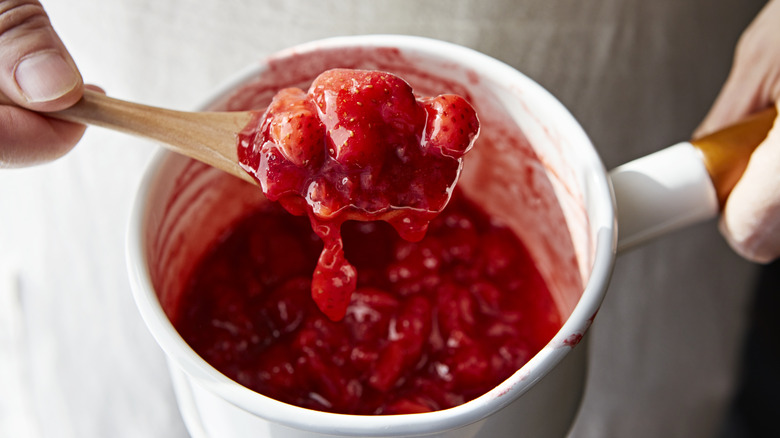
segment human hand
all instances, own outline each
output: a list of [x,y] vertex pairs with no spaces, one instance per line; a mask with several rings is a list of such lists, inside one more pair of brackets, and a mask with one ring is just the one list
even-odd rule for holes
[[[744,173],[727,200],[720,222],[721,232],[737,253],[750,260],[763,263],[770,262],[780,256],[780,123],[776,122],[766,138],[754,152]],[[757,111],[780,103],[780,16],[780,0],[771,0],[743,33],[737,46],[731,72],[709,113],[693,136],[700,137],[733,123]]]
[[20,167],[50,161],[63,155],[75,145],[83,134],[85,126],[52,119],[22,108],[38,111],[56,111],[69,107],[81,98],[84,86],[81,75],[62,42],[51,26],[49,19],[38,0],[0,0],[0,91],[16,105],[0,105],[0,167]]

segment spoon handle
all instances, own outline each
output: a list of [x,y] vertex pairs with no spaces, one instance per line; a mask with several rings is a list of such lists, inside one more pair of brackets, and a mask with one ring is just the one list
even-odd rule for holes
[[689,141],[702,155],[703,161],[715,188],[720,206],[723,207],[731,191],[744,173],[753,151],[765,138],[775,122],[777,111],[774,106],[755,114],[734,125],[698,139]]
[[[42,113],[49,117],[105,128],[152,140],[171,150],[218,168],[253,184],[258,184],[250,175],[239,166],[237,154],[237,135],[252,119],[254,112],[188,112],[171,110],[134,103],[109,97],[99,92],[87,89],[84,93],[82,99],[72,106],[62,111]],[[16,105],[5,96],[0,94],[0,104]]]
[[236,136],[249,122],[252,116],[250,112],[187,112],[171,110],[129,102],[109,97],[101,93],[85,89],[83,98],[70,108],[59,112],[47,113],[49,117],[102,127],[155,141],[176,152],[211,165],[255,184],[256,183],[238,164]]

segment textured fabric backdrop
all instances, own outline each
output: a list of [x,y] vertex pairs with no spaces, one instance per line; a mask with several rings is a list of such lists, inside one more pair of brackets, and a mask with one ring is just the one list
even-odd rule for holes
[[[513,65],[554,92],[581,122],[610,168],[686,138],[704,114],[726,76],[737,37],[764,2],[756,0],[668,0],[382,1],[68,0],[42,0],[54,24],[82,70],[86,81],[103,86],[111,96],[188,110],[219,83],[244,66],[286,46],[323,37],[346,34],[397,33],[430,36],[473,47]],[[163,355],[145,328],[132,300],[125,269],[124,244],[126,225],[137,185],[155,145],[92,127],[76,150],[57,162],[29,169],[0,171],[0,437],[182,437],[187,435],[177,410]],[[712,437],[718,429],[733,388],[755,268],[731,254],[711,222],[669,235],[619,258],[612,286],[592,331],[589,379],[586,395],[573,437]]]

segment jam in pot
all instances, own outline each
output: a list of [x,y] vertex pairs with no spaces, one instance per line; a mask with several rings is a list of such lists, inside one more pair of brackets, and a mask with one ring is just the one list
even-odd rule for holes
[[519,369],[551,339],[562,323],[546,286],[524,246],[511,230],[489,217],[456,189],[446,209],[430,223],[425,237],[417,242],[405,241],[388,223],[348,221],[342,227],[345,257],[360,273],[343,320],[335,322],[322,313],[310,297],[312,274],[323,246],[306,217],[293,216],[274,203],[268,203],[235,225],[210,249],[197,268],[178,304],[174,326],[198,354],[226,376],[255,391],[287,403],[323,411],[350,414],[400,414],[425,412],[453,407],[484,394]]

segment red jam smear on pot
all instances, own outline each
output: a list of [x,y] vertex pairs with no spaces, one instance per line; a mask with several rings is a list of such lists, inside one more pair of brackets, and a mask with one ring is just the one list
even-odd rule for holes
[[388,223],[348,221],[343,226],[344,255],[360,272],[344,318],[338,323],[325,316],[310,298],[311,275],[323,246],[305,217],[292,216],[276,204],[268,203],[232,227],[210,250],[197,267],[178,305],[174,326],[194,350],[215,368],[244,386],[285,403],[322,411],[357,415],[422,413],[456,406],[486,393],[519,369],[551,339],[562,323],[550,294],[525,247],[511,230],[490,218],[456,189],[446,209],[430,223],[425,238],[416,242],[404,241]]
[[313,275],[311,294],[317,305],[331,320],[338,321],[344,317],[357,283],[357,270],[344,256],[341,228],[346,220],[386,221],[407,241],[419,241],[424,236],[429,223],[447,204],[462,167],[462,157],[471,148],[479,130],[479,123],[474,109],[461,96],[416,97],[408,84],[397,76],[381,71],[337,69],[324,72],[314,80],[308,91],[292,88],[282,90],[276,95],[265,113],[247,126],[239,135],[238,154],[242,167],[258,180],[267,198],[278,202],[293,215],[308,215],[314,232],[325,242]]

